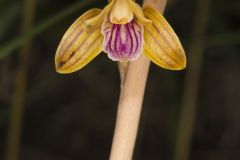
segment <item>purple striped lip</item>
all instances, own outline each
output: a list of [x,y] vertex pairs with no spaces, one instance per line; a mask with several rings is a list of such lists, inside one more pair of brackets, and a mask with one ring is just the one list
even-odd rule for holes
[[138,56],[140,54],[143,52],[143,46],[144,42],[143,37],[143,25],[138,24],[138,23],[133,20],[133,21],[130,22],[126,24],[111,24],[110,22],[106,22],[104,23],[102,28],[102,32],[104,36],[103,47],[104,47],[103,51],[107,53],[109,58],[115,61],[128,61],[135,60]]

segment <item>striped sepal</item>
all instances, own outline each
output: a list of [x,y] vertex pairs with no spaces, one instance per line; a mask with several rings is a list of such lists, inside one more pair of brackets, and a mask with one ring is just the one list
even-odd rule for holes
[[100,25],[94,29],[90,29],[86,26],[84,22],[100,14],[101,10],[99,9],[91,9],[78,18],[70,27],[66,32],[61,41],[56,52],[55,59],[55,63],[57,72],[65,74],[67,73],[71,73],[80,69],[86,65],[102,51],[102,47],[103,37],[101,33],[101,27]]
[[145,41],[144,50],[145,55],[150,58],[150,60],[161,67],[168,69],[175,70],[180,70],[185,68],[186,64],[186,60],[185,53],[179,40],[177,36],[171,27],[162,15],[156,10],[151,7],[146,7],[143,9],[145,17],[151,20],[152,21],[152,25],[145,25],[144,28],[144,37]]

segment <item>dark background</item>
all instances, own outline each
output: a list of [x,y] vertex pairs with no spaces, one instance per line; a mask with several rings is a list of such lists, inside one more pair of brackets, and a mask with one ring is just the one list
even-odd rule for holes
[[[31,52],[27,56],[27,61],[22,63],[19,48],[11,45],[16,39],[25,44],[25,40],[17,39],[27,34],[21,30],[23,1],[15,0],[0,0],[0,55],[5,53],[4,49],[9,46],[12,50],[0,58],[0,159],[5,160],[8,151],[6,147],[8,143],[10,121],[17,117],[11,116],[12,106],[24,106],[19,112],[23,115],[20,134],[20,160],[51,160],[108,159],[113,133],[118,101],[120,80],[116,63],[108,59],[105,54],[101,54],[82,70],[68,75],[60,75],[55,72],[54,57],[57,46],[63,34],[73,21],[85,11],[93,7],[103,8],[107,4],[107,0],[99,0],[78,9],[67,16],[62,16],[58,22],[48,25],[48,20],[80,2],[75,0],[36,0],[35,12],[33,29],[42,24],[46,23],[47,27],[35,35],[32,30],[28,31],[29,35],[25,39],[32,37]],[[196,16],[197,9],[199,4],[197,0],[169,0],[166,10],[165,16],[178,35],[185,49],[189,64],[186,70],[176,72],[163,69],[152,64],[150,69],[145,96],[138,137],[135,150],[134,159],[139,160],[153,160],[157,159],[172,160],[175,154],[179,123],[181,119],[180,115],[183,111],[184,103],[187,99],[191,100],[196,98],[196,112],[189,112],[190,115],[196,115],[195,120],[189,116],[188,121],[195,121],[191,140],[190,160],[235,160],[240,159],[240,63],[240,0],[210,0],[208,19],[205,31],[194,35],[194,29],[199,30],[194,24],[207,17]],[[191,82],[199,82],[190,87],[196,87],[196,93],[184,98],[190,83],[186,83],[186,77],[192,76]],[[15,86],[17,74],[20,69],[21,77],[25,77],[26,86],[22,85],[20,89]],[[199,39],[204,40],[197,52],[193,52],[192,46]],[[188,71],[195,68],[195,64],[199,64],[198,77]],[[14,94],[24,100],[15,104]],[[203,54],[203,59],[194,58],[197,54]],[[21,70],[25,66],[27,70]]]

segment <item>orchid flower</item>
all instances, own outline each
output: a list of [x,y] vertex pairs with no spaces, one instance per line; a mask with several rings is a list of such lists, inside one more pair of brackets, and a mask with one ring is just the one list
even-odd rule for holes
[[136,60],[140,54],[143,54],[160,67],[172,70],[180,70],[185,68],[186,64],[186,57],[182,46],[177,36],[171,27],[162,15],[157,10],[150,6],[146,6],[142,9],[134,0],[110,0],[108,5],[103,10],[97,9],[90,9],[78,18],[70,27],[66,32],[61,41],[56,52],[55,59],[56,68],[57,72],[65,74],[67,73],[71,73],[80,69],[86,65],[103,51],[107,53],[108,56],[111,60],[123,62]]

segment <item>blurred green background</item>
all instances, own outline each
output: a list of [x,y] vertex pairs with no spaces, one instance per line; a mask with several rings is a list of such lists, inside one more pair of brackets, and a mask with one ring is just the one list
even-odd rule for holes
[[[57,46],[66,29],[85,11],[93,7],[102,8],[107,4],[107,0],[0,0],[0,160],[65,160],[94,159],[101,160],[108,159],[113,133],[118,101],[120,80],[116,63],[108,59],[105,54],[101,54],[87,66],[78,72],[67,75],[60,75],[55,72],[54,57]],[[187,70],[177,72],[162,69],[153,64],[151,66],[144,100],[140,126],[134,156],[135,160],[156,160],[160,159],[169,160],[235,160],[240,159],[240,47],[240,0],[169,0],[166,10],[164,15],[178,35],[185,49],[188,60]]]

